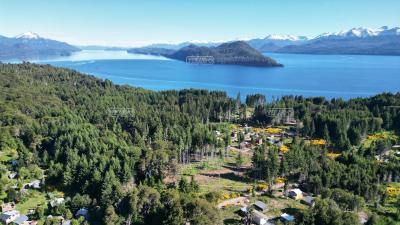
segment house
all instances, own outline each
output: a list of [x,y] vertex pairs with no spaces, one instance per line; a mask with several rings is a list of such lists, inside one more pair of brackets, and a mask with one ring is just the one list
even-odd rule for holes
[[89,212],[86,208],[82,208],[80,209],[79,209],[75,215],[75,216],[79,218],[80,217],[84,217],[86,220],[88,217]]
[[241,149],[248,148],[252,147],[250,146],[252,145],[247,142],[241,142],[239,146],[240,148]]
[[71,220],[64,220],[61,225],[70,225],[71,224]]
[[286,213],[283,213],[281,216],[281,220],[285,222],[293,222],[295,220],[294,216],[291,215]]
[[0,215],[0,222],[7,224],[11,223],[12,222],[20,216],[20,213],[18,211],[14,210],[6,212],[5,212],[1,214]]
[[64,198],[56,198],[52,199],[49,203],[51,207],[54,207],[60,205],[65,202]]
[[288,197],[292,198],[296,200],[302,199],[303,197],[303,193],[300,189],[296,188],[294,189],[292,189],[288,191]]
[[257,137],[256,140],[256,144],[258,145],[262,145],[263,141],[262,137]]
[[248,211],[247,207],[242,207],[241,209],[240,207],[239,214],[242,216],[246,216],[248,212]]
[[255,208],[261,211],[265,211],[267,209],[267,205],[264,203],[260,201],[256,201],[254,204]]
[[297,125],[297,121],[293,119],[292,120],[288,120],[284,122],[284,125],[293,126]]
[[8,177],[9,179],[13,179],[16,178],[17,174],[16,172],[9,172]]
[[252,213],[252,221],[257,225],[267,225],[268,223],[268,217],[262,213],[256,210],[253,210]]
[[25,186],[26,188],[39,189],[41,188],[41,181],[39,180],[35,180],[31,182],[26,184]]
[[232,132],[231,134],[231,138],[236,140],[237,138],[237,132]]
[[287,131],[289,132],[284,132],[284,137],[289,138],[287,137],[292,137],[296,136],[296,133],[291,131]]
[[314,197],[310,196],[308,196],[304,197],[301,201],[303,203],[309,206],[314,206],[315,202],[315,201]]
[[248,142],[252,141],[251,140],[251,134],[250,133],[246,133],[244,137],[244,140]]
[[6,212],[11,211],[15,209],[15,203],[13,202],[9,202],[11,203],[5,203],[1,204],[1,210],[2,212]]
[[25,215],[21,215],[13,221],[14,224],[21,225],[29,225],[29,221],[28,220],[29,218]]

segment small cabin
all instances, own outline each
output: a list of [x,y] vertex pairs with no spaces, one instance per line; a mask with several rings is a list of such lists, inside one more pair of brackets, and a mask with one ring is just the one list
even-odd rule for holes
[[1,204],[1,212],[6,212],[10,211],[15,210],[15,208],[16,206],[14,202],[8,202],[10,203],[5,203]]
[[265,225],[269,222],[266,221],[268,221],[268,217],[262,213],[256,210],[255,209],[252,213],[252,219],[253,223],[255,223],[257,225]]
[[13,221],[14,224],[19,225],[29,225],[29,220],[28,222],[29,218],[25,215],[21,215]]
[[11,172],[8,174],[8,178],[11,179],[15,179],[16,178],[18,174],[15,172]]
[[294,189],[292,189],[288,191],[288,197],[289,197],[293,199],[298,200],[303,198],[303,193],[300,189],[296,188]]
[[315,201],[314,197],[310,196],[308,196],[304,197],[301,201],[302,203],[307,205],[310,206],[314,206],[315,202]]
[[248,211],[247,207],[242,207],[241,209],[240,207],[239,214],[242,216],[246,216],[248,212]]
[[71,224],[71,220],[64,220],[61,225],[70,225]]
[[41,187],[41,181],[39,180],[35,180],[31,182],[26,184],[25,187],[26,188],[36,189],[40,189]]
[[65,200],[63,199],[65,198],[55,198],[53,199],[49,202],[49,203],[52,208],[57,206],[63,204]]
[[12,211],[5,212],[0,214],[0,222],[7,224],[11,223],[12,222],[20,216],[20,213],[19,212],[15,210],[10,210]]
[[264,211],[267,209],[267,205],[264,203],[260,201],[256,201],[254,204],[254,207],[259,210],[263,212]]

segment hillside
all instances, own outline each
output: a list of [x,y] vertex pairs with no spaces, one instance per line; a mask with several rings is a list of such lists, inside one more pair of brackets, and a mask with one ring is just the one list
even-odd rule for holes
[[[297,224],[311,224],[323,217],[338,224],[359,224],[359,214],[382,224],[397,224],[400,217],[398,195],[400,162],[394,146],[399,144],[400,120],[400,94],[385,93],[368,98],[359,98],[346,101],[339,99],[328,100],[322,97],[306,98],[299,96],[287,96],[266,104],[265,96],[257,95],[247,96],[246,104],[228,97],[223,91],[189,90],[156,92],[113,83],[67,69],[26,63],[22,64],[0,64],[0,202],[15,202],[17,209],[24,213],[34,208],[35,213],[29,217],[46,224],[60,224],[50,221],[66,217],[74,224],[183,224],[187,221],[194,225],[217,224],[238,224],[249,215],[241,217],[235,212],[242,207],[254,208],[255,201],[266,202],[265,217],[279,220],[282,212],[292,213]],[[300,198],[291,199],[285,193],[284,188],[297,188],[315,200],[315,206],[303,204]],[[270,111],[284,106],[293,111],[290,122],[286,113],[282,111],[272,115]],[[65,201],[58,206],[49,205],[54,196],[62,196]],[[23,185],[38,179],[42,187],[35,189]],[[73,218],[83,208],[89,210],[86,218]],[[381,199],[380,206],[376,206],[376,198]]]
[[143,47],[141,48],[132,48],[127,50],[128,53],[137,54],[151,55],[162,56],[169,55],[176,51],[172,49],[153,47]]
[[32,59],[45,58],[57,56],[65,56],[69,55],[74,52],[80,51],[80,49],[64,42],[57,41],[40,37],[39,35],[30,32],[14,37],[0,37],[0,60],[27,60]]

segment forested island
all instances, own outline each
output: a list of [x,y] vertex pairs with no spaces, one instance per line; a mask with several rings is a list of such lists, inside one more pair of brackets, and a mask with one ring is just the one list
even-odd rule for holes
[[164,48],[159,48],[149,47],[128,49],[128,53],[142,54],[159,55],[169,58],[196,64],[216,64],[239,65],[245,66],[268,67],[279,67],[284,66],[273,59],[262,54],[245,42],[243,41],[236,41],[234,42],[224,43],[215,47],[198,46],[193,44],[181,48],[177,50],[173,50]]
[[267,102],[264,95],[248,95],[245,102],[240,102],[240,94],[234,99],[223,92],[191,89],[156,92],[123,85],[119,85],[71,70],[44,65],[25,63],[21,64],[0,64],[0,203],[5,216],[15,213],[26,215],[26,219],[41,224],[163,224],[167,225],[246,224],[254,223],[335,225],[364,224],[399,224],[400,220],[400,93],[384,93],[368,98],[357,98],[346,101],[339,99],[330,100],[320,97],[287,96]]

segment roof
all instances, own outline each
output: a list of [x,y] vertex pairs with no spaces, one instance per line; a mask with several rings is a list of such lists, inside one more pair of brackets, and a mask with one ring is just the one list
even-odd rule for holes
[[314,201],[314,197],[311,196],[307,196],[302,199],[304,202],[311,203]]
[[256,201],[254,204],[255,206],[263,210],[265,210],[267,207],[268,206],[264,203],[260,201]]
[[54,198],[56,199],[52,199],[50,202],[50,205],[53,207],[61,204],[65,201],[64,198]]
[[5,212],[1,214],[0,214],[2,218],[6,218],[14,216],[19,214],[19,212],[15,210],[10,210],[12,211]]
[[281,215],[281,218],[287,221],[294,221],[295,218],[293,218],[295,217],[289,214],[285,213]]
[[85,208],[82,208],[78,210],[76,214],[76,216],[87,216],[88,212],[89,211]]
[[22,215],[20,216],[12,222],[16,223],[14,224],[22,224],[26,222],[29,218],[25,215]]
[[266,224],[268,219],[268,217],[262,213],[256,210],[253,210],[252,213],[252,217],[253,221],[257,223],[258,224]]
[[66,220],[62,222],[62,225],[70,225],[71,224],[71,220]]
[[294,189],[289,190],[289,192],[293,192],[297,195],[303,194],[302,193],[302,191],[300,189],[296,188]]

